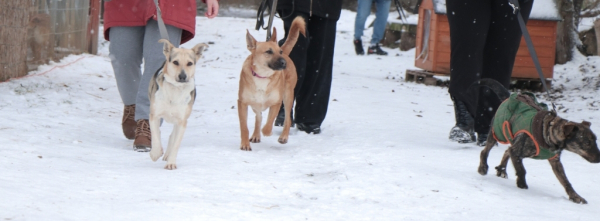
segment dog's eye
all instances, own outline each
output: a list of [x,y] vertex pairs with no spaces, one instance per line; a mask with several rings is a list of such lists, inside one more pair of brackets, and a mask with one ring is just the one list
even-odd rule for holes
[[179,64],[179,62],[178,61],[174,61],[173,64],[178,66]]
[[281,49],[280,51],[280,55],[282,55],[283,51]]
[[192,66],[194,64],[192,62],[188,62],[187,65],[188,66]]
[[273,51],[270,49],[265,52],[268,54],[273,54]]

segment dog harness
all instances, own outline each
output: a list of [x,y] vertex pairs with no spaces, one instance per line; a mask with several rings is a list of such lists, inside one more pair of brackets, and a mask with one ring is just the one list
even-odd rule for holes
[[547,105],[543,103],[538,102],[532,93],[525,92],[521,93],[514,93],[499,106],[492,123],[492,130],[494,138],[500,143],[505,144],[513,144],[514,138],[523,132],[533,140],[536,148],[536,154],[532,159],[549,159],[558,156],[556,153],[548,149],[542,134],[543,124],[542,120],[545,115],[549,113]]

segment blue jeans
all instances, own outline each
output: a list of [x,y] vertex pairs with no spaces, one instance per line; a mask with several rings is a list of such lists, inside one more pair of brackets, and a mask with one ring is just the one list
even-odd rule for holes
[[379,43],[383,38],[390,8],[391,0],[358,0],[357,15],[356,14],[355,24],[354,39],[357,40],[361,39],[365,27],[365,23],[367,18],[370,14],[372,2],[376,2],[376,16],[373,27],[373,32],[370,43],[372,45]]

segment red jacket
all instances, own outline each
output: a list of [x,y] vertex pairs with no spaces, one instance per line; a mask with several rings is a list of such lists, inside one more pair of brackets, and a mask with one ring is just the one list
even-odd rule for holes
[[[104,2],[104,38],[109,41],[109,32],[111,27],[120,26],[145,26],[148,20],[152,19],[156,20],[156,9],[154,0],[113,0]],[[196,0],[158,0],[161,9],[163,21],[168,24],[176,27],[182,29],[181,44],[185,43],[194,37],[195,33]]]

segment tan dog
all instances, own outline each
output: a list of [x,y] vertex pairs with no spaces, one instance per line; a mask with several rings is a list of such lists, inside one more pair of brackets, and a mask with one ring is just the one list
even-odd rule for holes
[[174,124],[173,130],[169,138],[167,149],[162,160],[168,161],[164,169],[176,169],[176,159],[178,151],[196,96],[195,81],[195,69],[197,60],[201,57],[203,50],[209,46],[203,43],[195,45],[192,49],[176,48],[166,39],[162,39],[158,41],[164,43],[163,52],[166,58],[166,62],[160,70],[155,73],[150,82],[149,87],[150,108],[149,121],[151,133],[151,142],[152,148],[150,152],[151,159],[155,161],[164,154],[160,138],[160,120],[163,119],[167,122]]
[[[51,21],[51,17],[47,14],[41,13],[33,16],[30,20],[28,24],[28,29],[29,35],[28,40],[28,44],[32,51],[32,63],[36,64],[47,63],[52,56],[50,47],[51,27],[50,28]],[[42,56],[46,56],[45,60]]]
[[[283,100],[285,113],[284,129],[278,140],[282,144],[287,143],[291,124],[291,118],[290,114],[294,96],[294,90],[297,79],[296,69],[289,55],[296,42],[300,33],[305,34],[305,23],[303,17],[298,17],[293,20],[286,42],[280,48],[277,42],[275,27],[270,41],[264,42],[257,42],[248,31],[246,36],[247,48],[251,53],[245,61],[242,68],[239,86],[238,111],[240,123],[241,135],[241,150],[251,151],[250,142],[257,143],[261,141],[260,128],[262,121],[262,112],[269,107],[269,112],[266,124],[261,131],[264,136],[270,136],[272,133],[273,124]],[[249,138],[249,132],[247,124],[248,112],[248,106],[250,106],[256,115],[254,131],[252,137]]]

